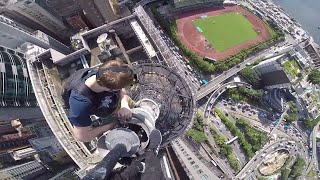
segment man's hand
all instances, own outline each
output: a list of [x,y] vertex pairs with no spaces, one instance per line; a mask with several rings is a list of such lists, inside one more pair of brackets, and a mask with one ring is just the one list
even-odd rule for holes
[[119,120],[126,121],[127,121],[131,120],[132,116],[132,113],[130,109],[126,107],[122,107],[116,114]]

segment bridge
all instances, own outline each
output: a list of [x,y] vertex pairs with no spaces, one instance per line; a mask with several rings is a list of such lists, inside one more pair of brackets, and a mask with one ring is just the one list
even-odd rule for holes
[[230,139],[230,140],[225,142],[225,144],[229,144],[238,139],[238,136],[233,137],[235,138]]

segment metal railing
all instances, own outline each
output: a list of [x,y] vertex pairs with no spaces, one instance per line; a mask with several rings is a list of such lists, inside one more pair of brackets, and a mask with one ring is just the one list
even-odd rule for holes
[[80,142],[75,139],[72,133],[72,127],[64,110],[57,94],[57,90],[49,73],[49,69],[42,63],[35,65],[30,64],[29,66],[33,66],[33,69],[29,68],[30,74],[34,75],[33,76],[33,86],[37,88],[37,96],[42,100],[39,103],[48,124],[56,137],[65,150],[78,166],[82,169],[88,168],[88,163],[91,157],[91,154],[88,150],[83,143]]

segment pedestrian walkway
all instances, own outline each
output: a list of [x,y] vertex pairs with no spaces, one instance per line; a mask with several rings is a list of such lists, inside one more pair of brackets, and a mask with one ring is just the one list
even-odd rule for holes
[[187,146],[182,140],[178,139],[172,142],[172,146],[180,160],[181,161],[182,161],[190,173],[193,178],[193,179],[198,180],[207,180],[205,179],[212,180],[219,180],[219,178],[208,169],[196,156]]

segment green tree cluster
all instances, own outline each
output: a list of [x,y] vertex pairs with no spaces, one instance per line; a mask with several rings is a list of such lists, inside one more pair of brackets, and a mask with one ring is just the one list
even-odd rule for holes
[[281,171],[281,180],[288,180],[289,175],[290,171],[289,169],[285,169]]
[[263,94],[263,90],[259,89],[255,90],[255,89],[248,88],[244,86],[239,86],[241,87],[238,87],[240,93],[243,94],[251,99],[258,101],[260,101],[261,97],[262,99]]
[[[219,72],[227,70],[239,63],[250,56],[266,48],[271,44],[275,44],[276,43],[284,40],[284,35],[281,30],[279,30],[275,25],[272,29],[275,33],[271,34],[272,36],[267,41],[257,43],[230,56],[222,60],[215,63],[211,63],[205,60],[201,57],[195,54],[191,51],[181,42],[179,37],[177,34],[176,23],[176,19],[166,19],[159,13],[157,9],[156,4],[151,5],[151,10],[155,18],[160,25],[171,38],[180,49],[183,53],[193,64],[197,66],[199,70],[203,71],[204,73],[208,73]],[[269,25],[267,25],[270,29]]]
[[201,143],[207,140],[207,139],[204,133],[204,129],[203,127],[204,125],[203,120],[203,116],[199,113],[198,112],[193,122],[193,128],[191,129],[186,133],[187,137],[191,138],[192,140],[198,143]]
[[307,119],[303,119],[304,126],[309,129],[313,129],[320,120],[320,116],[317,117],[317,118],[313,120]]
[[267,138],[267,133],[260,131],[252,127],[250,123],[244,119],[242,118],[241,118],[237,120],[236,125],[242,129],[244,130],[244,134],[245,134],[247,139],[250,143],[252,147],[252,150],[255,152],[260,149],[261,149],[265,142],[266,142]]
[[290,172],[289,177],[291,179],[298,179],[299,176],[301,176],[301,172],[303,171],[305,164],[305,162],[303,158],[300,157],[299,156],[293,165]]
[[232,148],[230,145],[225,144],[226,140],[223,135],[220,134],[214,127],[210,127],[210,131],[216,144],[219,146],[220,150],[221,153],[227,158],[229,162],[231,167],[237,172],[240,170],[240,167],[238,162],[235,157],[233,153]]
[[229,88],[227,91],[227,93],[228,97],[232,99],[232,100],[237,102],[238,101],[242,101],[246,100],[246,96],[240,93],[238,89],[239,88]]
[[222,121],[233,135],[238,137],[238,141],[240,145],[243,149],[248,157],[250,157],[250,158],[254,156],[254,152],[253,152],[251,144],[246,140],[243,134],[231,120],[227,117],[217,108],[215,108],[215,111]]
[[287,180],[289,176],[290,170],[289,168],[288,170],[288,166],[291,161],[294,160],[294,157],[291,157],[291,156],[287,158],[284,164],[280,169],[281,175],[281,179],[283,180]]
[[313,69],[308,76],[308,80],[312,82],[310,83],[316,84],[320,84],[320,71],[317,69]]
[[287,111],[287,115],[285,116],[286,122],[290,124],[298,119],[298,111],[296,107],[295,103],[291,102],[289,104],[289,110]]
[[258,89],[258,90],[246,88],[245,86],[241,86],[236,88],[231,88],[227,90],[228,97],[235,101],[239,101],[248,100],[255,101],[259,102],[261,99],[263,95],[263,90]]
[[257,77],[255,76],[251,66],[247,66],[249,67],[245,67],[242,71],[241,69],[240,73],[249,83],[255,87],[259,88],[260,86],[261,88],[261,83],[259,79],[255,78]]

